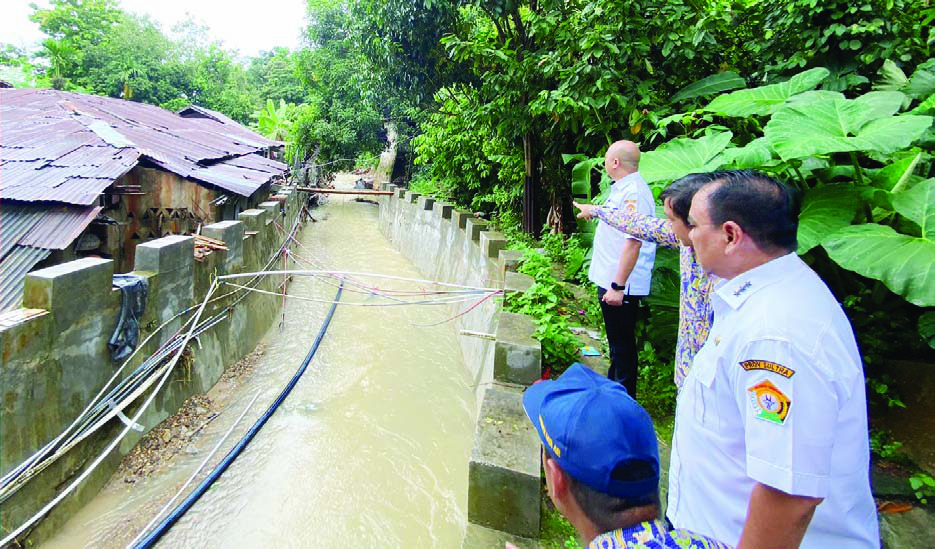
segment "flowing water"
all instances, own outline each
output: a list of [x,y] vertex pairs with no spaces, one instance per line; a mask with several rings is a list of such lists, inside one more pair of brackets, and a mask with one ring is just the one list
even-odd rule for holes
[[[159,547],[459,547],[466,520],[467,468],[474,414],[474,386],[463,362],[454,323],[425,326],[452,316],[452,308],[441,305],[368,307],[340,305],[318,352],[293,392],[232,466],[159,543]],[[181,486],[258,392],[258,400],[213,461],[218,461],[266,408],[298,368],[317,333],[330,303],[290,300],[286,304],[284,329],[275,324],[264,338],[267,349],[251,375],[228,394],[210,396],[222,403],[223,413],[205,429],[192,450],[175,456],[167,468],[131,486],[115,478],[46,547],[124,547]],[[421,278],[412,265],[394,249],[378,229],[378,207],[337,197],[313,214],[320,222],[307,224],[294,251],[316,267]],[[337,289],[332,279],[296,277],[288,293],[329,302]],[[382,303],[364,294],[345,291],[342,303]],[[414,283],[373,279],[366,281],[384,288],[413,289]]]

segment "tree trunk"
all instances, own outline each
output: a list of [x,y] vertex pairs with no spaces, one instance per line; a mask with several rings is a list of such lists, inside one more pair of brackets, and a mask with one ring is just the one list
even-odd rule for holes
[[539,198],[540,178],[539,168],[540,160],[540,152],[537,145],[536,138],[532,133],[526,133],[523,139],[525,166],[525,177],[523,197],[523,208],[522,227],[523,231],[536,237],[541,226],[539,218]]

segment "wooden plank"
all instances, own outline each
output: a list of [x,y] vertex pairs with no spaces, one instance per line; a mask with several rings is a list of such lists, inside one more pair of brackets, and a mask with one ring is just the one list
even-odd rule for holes
[[390,191],[360,190],[354,189],[336,189],[318,188],[296,187],[296,190],[304,192],[327,194],[358,195],[384,195],[388,196],[394,193]]

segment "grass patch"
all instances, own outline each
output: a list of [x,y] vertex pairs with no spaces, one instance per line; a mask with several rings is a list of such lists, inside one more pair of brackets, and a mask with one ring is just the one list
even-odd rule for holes
[[657,436],[658,439],[668,445],[670,445],[673,437],[675,420],[673,415],[667,415],[663,416],[653,416],[653,421]]
[[544,549],[580,549],[577,532],[574,528],[554,507],[548,499],[548,496],[545,496],[541,527],[540,530],[540,546]]

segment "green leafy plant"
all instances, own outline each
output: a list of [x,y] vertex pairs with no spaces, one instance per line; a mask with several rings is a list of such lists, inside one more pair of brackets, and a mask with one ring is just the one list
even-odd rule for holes
[[274,103],[272,99],[268,99],[263,109],[254,113],[257,123],[257,128],[260,133],[273,140],[282,141],[287,140],[292,122],[291,118],[294,110],[294,106],[286,103],[284,100],[280,99],[278,108]]
[[891,376],[884,374],[877,377],[868,377],[866,381],[867,386],[870,388],[871,392],[870,396],[884,403],[886,407],[891,408],[897,407],[902,408],[906,407],[893,387],[893,380]]
[[666,362],[658,356],[655,348],[650,341],[643,341],[643,348],[638,352],[639,372],[639,383],[638,392],[640,404],[654,417],[658,417],[671,415],[674,411],[677,390],[673,379],[674,363],[670,361]]
[[730,119],[753,120],[761,130],[746,134],[747,144],[735,144],[733,131],[716,129],[703,137],[675,139],[644,155],[641,171],[648,182],[667,181],[693,172],[732,167],[753,167],[779,174],[794,182],[806,196],[800,222],[801,254],[821,245],[836,265],[880,282],[918,306],[935,305],[935,179],[924,180],[913,173],[929,167],[918,151],[904,151],[931,129],[932,117],[900,112],[912,99],[898,91],[872,91],[849,100],[837,92],[814,90],[831,72],[817,67],[790,78],[787,82],[731,92],[712,101],[704,109]]
[[562,302],[571,298],[563,283],[555,278],[551,261],[548,256],[530,249],[525,252],[519,271],[534,278],[534,284],[523,293],[510,298],[506,303],[507,308],[513,312],[529,315],[537,322],[537,330],[534,336],[542,343],[543,363],[559,372],[564,370],[577,359],[579,352],[579,343],[570,331],[566,311],[562,311]]
[[573,526],[549,503],[544,503],[544,507],[542,515],[542,524],[540,530],[540,544],[543,549],[580,549],[581,545],[578,541],[577,533]]
[[935,496],[935,480],[927,474],[919,472],[913,475],[909,479],[910,486],[913,490],[916,497],[922,504],[927,504],[927,498]]
[[923,339],[929,346],[931,348],[935,349],[935,311],[928,311],[920,316],[918,322],[918,332]]
[[902,442],[893,439],[892,435],[888,430],[882,429],[872,429],[870,435],[870,444],[872,453],[883,459],[889,459],[897,456],[902,446]]

